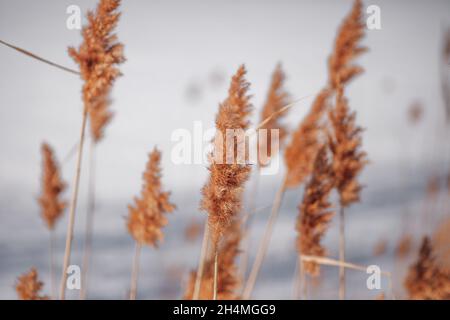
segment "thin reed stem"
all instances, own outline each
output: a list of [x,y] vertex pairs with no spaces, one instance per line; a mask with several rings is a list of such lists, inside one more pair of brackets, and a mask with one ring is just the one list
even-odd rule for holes
[[256,209],[256,201],[258,190],[260,171],[261,169],[259,165],[257,167],[256,174],[253,185],[253,189],[250,195],[249,206],[248,211],[244,215],[242,221],[243,233],[243,237],[241,241],[242,254],[240,260],[240,269],[241,279],[245,279],[246,277],[247,270],[249,258],[250,238],[251,225],[254,218],[254,214]]
[[52,66],[64,71],[74,74],[78,75],[81,73],[80,72],[58,64],[43,58],[26,50],[13,45],[6,42],[0,39],[0,43],[19,52],[28,56],[32,58]]
[[137,292],[137,284],[139,273],[140,254],[141,250],[141,244],[137,242],[136,242],[134,258],[133,259],[132,271],[131,280],[130,292],[129,299],[132,300],[136,300]]
[[83,147],[85,135],[85,131],[87,118],[87,110],[85,107],[82,116],[82,122],[80,136],[80,142],[78,146],[76,168],[73,184],[72,195],[71,199],[67,231],[66,236],[65,252],[64,257],[62,273],[62,278],[60,286],[60,299],[63,300],[65,299],[65,292],[67,276],[67,272],[66,272],[70,262],[71,251],[73,236],[75,217],[79,185],[80,178],[81,174],[81,170]]
[[95,167],[96,163],[95,156],[95,149],[96,143],[91,139],[90,146],[89,173],[88,196],[88,200],[85,231],[84,250],[82,264],[82,286],[80,292],[80,299],[85,300],[87,295],[88,281],[88,277],[89,265],[92,249],[92,240],[94,220],[95,206],[95,179],[96,173]]
[[51,299],[53,300],[57,299],[57,290],[55,276],[55,266],[54,262],[55,248],[55,233],[54,229],[50,229],[49,233],[50,237],[49,236],[49,241],[50,269],[50,275],[51,295]]
[[285,176],[281,185],[275,197],[271,212],[268,223],[266,227],[264,235],[262,239],[253,265],[249,276],[243,291],[243,300],[249,299],[252,293],[258,274],[267,251],[273,230],[278,214],[284,194],[286,187],[286,180],[287,176]]
[[198,300],[200,292],[201,284],[203,276],[204,268],[209,241],[209,232],[208,221],[205,221],[204,232],[199,260],[199,265],[197,270],[195,283],[194,287],[193,300]]
[[[344,208],[341,204],[339,214],[340,219],[339,220],[339,259],[341,263],[345,262],[345,217]],[[343,265],[341,265],[339,269],[339,300],[344,300],[345,298],[345,269]]]
[[214,261],[214,273],[213,292],[213,300],[217,300],[217,296],[218,278],[218,249],[216,246],[215,250]]

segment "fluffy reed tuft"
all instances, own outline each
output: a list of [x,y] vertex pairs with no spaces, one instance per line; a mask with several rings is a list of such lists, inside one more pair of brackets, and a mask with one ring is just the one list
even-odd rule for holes
[[[218,273],[217,298],[220,300],[232,300],[241,299],[237,291],[240,285],[241,281],[239,277],[239,270],[236,261],[240,252],[239,248],[242,237],[242,232],[239,221],[235,219],[226,230],[223,241],[220,243],[218,251]],[[214,256],[210,256],[205,262],[205,265],[198,298],[202,300],[208,300],[213,296],[214,276]],[[196,272],[194,269],[190,274],[184,297],[184,299],[190,300],[193,299],[194,290],[196,278]]]
[[344,85],[358,75],[363,72],[362,67],[351,63],[352,61],[361,54],[365,52],[367,48],[359,46],[359,42],[364,36],[364,31],[365,25],[363,21],[362,4],[361,0],[355,0],[351,11],[347,17],[344,20],[339,28],[335,41],[333,52],[329,58],[328,64],[329,84],[332,89],[335,89],[342,85]]
[[[289,95],[284,88],[285,75],[280,64],[278,64],[272,75],[271,83],[263,109],[261,113],[261,121],[270,117],[271,115],[276,114],[276,116],[274,116],[259,129],[267,129],[267,140],[266,145],[262,148],[266,148],[268,160],[272,156],[271,133],[271,129],[278,129],[279,139],[279,146],[282,146],[287,134],[287,130],[284,125],[279,122],[287,113],[279,111],[288,104]],[[268,163],[262,163],[261,159],[259,159],[259,165],[264,167]],[[260,147],[259,142],[257,147]]]
[[157,247],[159,242],[161,242],[164,236],[161,229],[169,222],[164,214],[174,211],[175,207],[169,200],[170,192],[162,192],[161,177],[161,170],[160,166],[161,154],[156,148],[150,154],[146,169],[143,175],[143,185],[140,198],[134,198],[134,205],[129,205],[129,214],[127,224],[128,230],[136,242],[142,245],[147,245]]
[[323,129],[321,122],[322,117],[327,107],[327,101],[331,92],[327,89],[323,89],[316,97],[307,116],[303,120],[296,131],[292,133],[292,138],[285,152],[285,162],[287,167],[286,186],[292,188],[297,186],[303,182],[312,172],[317,152],[320,146],[320,134]]
[[[299,234],[297,238],[297,247],[299,254],[322,256],[326,256],[326,249],[322,246],[321,241],[334,214],[331,210],[331,204],[329,201],[329,196],[334,184],[333,180],[332,169],[328,159],[326,146],[322,146],[319,150],[315,159],[313,172],[311,177],[306,186],[302,203],[299,207],[300,214],[297,221],[296,228]],[[318,264],[314,262],[302,262],[307,273],[313,276],[318,276],[320,272],[320,268]]]
[[[252,108],[249,102],[250,97],[247,93],[250,84],[244,78],[246,70],[243,64],[232,78],[228,94],[228,98],[220,105],[218,114],[216,118],[216,125],[217,133],[222,135],[223,141],[216,139],[214,146],[214,156],[210,155],[210,176],[208,181],[202,190],[203,198],[201,202],[200,208],[208,213],[208,221],[212,242],[215,247],[224,232],[230,224],[233,218],[240,212],[242,203],[242,196],[244,183],[248,180],[251,168],[249,164],[239,164],[237,159],[238,153],[236,151],[238,147],[235,139],[233,144],[226,143],[227,129],[245,130],[249,127],[249,122],[248,118]],[[216,162],[217,154],[223,154],[222,163]],[[232,163],[227,163],[230,153],[234,156]]]
[[40,295],[40,292],[43,286],[43,282],[39,281],[38,276],[37,270],[33,267],[29,272],[21,275],[17,280],[15,288],[18,295],[19,299],[24,300],[47,300],[50,298],[47,296]]
[[405,280],[405,286],[411,299],[426,300],[446,300],[450,299],[450,272],[447,270],[442,270],[436,263],[431,243],[428,237],[424,237],[420,250],[418,259],[416,263],[410,267],[409,272]]
[[410,234],[404,234],[399,240],[396,247],[395,252],[396,257],[400,259],[404,258],[405,257],[410,254],[412,247],[413,243],[412,242],[412,238]]
[[50,230],[54,229],[55,224],[62,214],[67,205],[67,203],[59,198],[66,188],[66,184],[62,181],[59,169],[59,167],[52,149],[47,143],[42,143],[41,147],[42,159],[43,157],[42,164],[41,194],[38,199],[41,210],[41,216]]
[[362,139],[361,135],[362,129],[355,123],[356,113],[349,110],[347,99],[343,95],[343,91],[340,87],[336,96],[336,103],[335,107],[329,111],[329,117],[332,129],[332,134],[329,134],[329,141],[333,156],[333,170],[335,177],[336,187],[339,193],[341,207],[346,207],[352,203],[359,201],[361,186],[356,178],[367,163],[366,153],[361,150]]
[[82,29],[83,41],[78,50],[72,47],[68,49],[70,55],[79,66],[82,79],[85,81],[83,88],[83,98],[85,110],[88,112],[90,119],[91,133],[94,141],[98,141],[103,137],[105,125],[112,119],[112,113],[109,109],[110,102],[109,97],[111,89],[113,83],[120,74],[117,65],[125,61],[123,54],[123,44],[119,43],[115,34],[112,33],[117,24],[120,14],[116,11],[120,4],[120,0],[101,0],[95,12],[88,12],[87,16],[88,20],[88,25]]

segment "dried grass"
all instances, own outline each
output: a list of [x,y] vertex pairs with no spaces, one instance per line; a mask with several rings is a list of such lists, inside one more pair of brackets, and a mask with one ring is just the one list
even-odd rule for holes
[[38,276],[37,270],[33,267],[30,271],[21,275],[17,280],[15,288],[19,299],[24,300],[49,300],[49,296],[41,295],[40,291],[44,285],[42,281],[39,281]]
[[59,168],[59,165],[57,161],[53,149],[46,143],[41,144],[42,162],[41,193],[38,200],[41,210],[41,216],[50,230],[53,230],[57,221],[61,218],[64,210],[67,206],[67,202],[61,199],[62,194],[66,188],[66,183],[62,180]]
[[420,250],[418,259],[410,268],[405,280],[404,284],[410,299],[427,300],[450,300],[450,274],[449,270],[443,270],[437,265],[431,242],[428,237],[424,237]]
[[[213,246],[217,246],[219,240],[232,221],[241,210],[243,189],[245,183],[249,178],[251,167],[246,164],[239,164],[237,160],[237,142],[235,141],[234,145],[226,145],[226,139],[224,138],[221,145],[214,144],[214,153],[223,150],[223,163],[216,163],[213,155],[210,156],[210,176],[208,181],[202,190],[203,198],[201,202],[200,208],[208,213],[208,220],[212,242]],[[244,78],[246,72],[245,68],[242,64],[232,78],[228,94],[228,98],[220,105],[218,114],[216,120],[216,130],[225,138],[227,134],[226,129],[241,129],[245,131],[249,125],[248,117],[252,109],[247,92],[250,84]],[[226,155],[234,154],[233,163],[228,164],[226,160]]]
[[[326,146],[322,146],[317,154],[314,165],[312,176],[306,186],[302,203],[299,207],[299,215],[296,226],[298,232],[297,241],[297,248],[299,255],[303,254],[317,256],[326,256],[326,249],[322,246],[321,241],[327,230],[330,222],[335,213],[331,210],[331,204],[329,200],[329,196],[334,184],[331,165],[328,158]],[[314,262],[303,262],[304,271],[312,276],[318,276],[320,273],[319,265]]]

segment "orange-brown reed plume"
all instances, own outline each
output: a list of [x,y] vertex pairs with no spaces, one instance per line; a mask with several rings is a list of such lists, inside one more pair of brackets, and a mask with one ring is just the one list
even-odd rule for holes
[[60,298],[65,299],[65,283],[67,279],[66,271],[70,261],[76,207],[80,177],[86,122],[89,114],[92,139],[92,144],[97,142],[102,138],[105,125],[110,121],[112,114],[109,110],[110,99],[109,95],[114,82],[120,74],[117,65],[124,62],[123,45],[117,41],[117,38],[113,31],[121,14],[117,12],[121,0],[100,0],[95,11],[87,13],[88,25],[82,29],[83,42],[78,49],[71,47],[67,50],[69,54],[79,66],[81,78],[84,82],[82,90],[83,107],[81,131],[78,146],[75,176],[70,206],[61,284],[60,289]]
[[[334,49],[328,61],[329,73],[329,84],[335,93],[335,105],[329,112],[329,118],[331,126],[330,143],[333,156],[333,169],[335,177],[335,184],[339,194],[340,208],[339,256],[341,262],[345,262],[345,233],[344,208],[359,200],[360,186],[356,179],[366,162],[366,154],[360,150],[361,144],[361,129],[355,123],[356,114],[348,109],[348,102],[344,95],[344,89],[350,80],[363,72],[363,68],[354,63],[354,59],[368,49],[359,45],[364,35],[365,25],[363,21],[362,2],[359,0],[355,0],[350,14],[345,18],[338,31],[335,42]],[[339,299],[345,299],[345,269],[341,265],[339,273]]]
[[41,216],[49,229],[49,230],[53,230],[57,221],[62,216],[63,212],[67,205],[66,201],[62,200],[61,196],[67,186],[61,177],[58,163],[53,150],[45,141],[41,146],[42,160],[41,192],[41,193],[38,199],[41,211]]
[[136,242],[136,252],[134,257],[132,279],[130,293],[130,299],[135,299],[136,297],[140,250],[142,245],[147,245],[156,248],[163,239],[164,235],[162,229],[168,222],[166,214],[172,212],[176,206],[169,201],[170,192],[162,191],[160,160],[161,162],[161,152],[155,147],[150,154],[146,169],[143,175],[143,184],[140,197],[134,199],[134,203],[128,207],[129,211],[127,222],[127,227],[130,234]]
[[54,231],[55,225],[58,219],[60,219],[68,203],[60,198],[66,187],[66,183],[62,180],[58,164],[52,148],[46,143],[42,143],[41,147],[42,159],[41,193],[38,199],[41,211],[41,216],[49,229],[50,233],[49,254],[50,252],[50,277],[52,296],[53,298],[56,294],[54,268],[54,244],[55,246]]
[[266,122],[258,129],[263,129],[267,130],[266,142],[265,144],[259,141],[258,146],[262,150],[258,152],[259,166],[263,167],[269,164],[265,161],[262,161],[260,153],[267,155],[267,160],[268,162],[277,148],[272,149],[271,140],[271,130],[278,130],[278,136],[279,140],[278,147],[281,148],[287,136],[287,129],[280,121],[286,116],[287,110],[282,112],[283,107],[288,106],[289,95],[285,89],[284,84],[286,76],[282,69],[281,64],[278,64],[275,69],[272,75],[271,82],[266,99],[265,103],[261,112],[261,123],[266,119],[270,120]]
[[404,283],[410,299],[427,300],[446,300],[450,299],[450,270],[443,270],[436,262],[430,238],[426,237],[423,240],[420,250],[418,260],[410,268]]
[[49,297],[39,294],[43,286],[43,282],[39,281],[38,276],[37,270],[33,267],[29,272],[25,273],[18,277],[15,287],[19,299],[24,300],[48,300]]
[[[208,213],[208,221],[212,242],[215,247],[219,240],[232,221],[241,210],[243,189],[251,170],[250,165],[246,163],[242,164],[238,163],[238,142],[235,138],[233,143],[226,143],[226,138],[230,133],[228,130],[232,129],[245,131],[249,125],[249,117],[252,107],[249,101],[250,97],[248,93],[249,84],[245,79],[246,70],[243,64],[232,78],[227,98],[219,107],[219,111],[216,118],[216,123],[217,135],[221,135],[222,139],[215,139],[214,148],[214,154],[210,156],[210,164],[209,168],[210,174],[209,179],[202,190],[203,197],[201,203],[201,209]],[[230,155],[233,155],[232,163],[228,163]],[[222,155],[222,161],[216,161]]]
[[95,141],[99,141],[103,136],[104,127],[111,119],[112,113],[109,109],[110,102],[109,95],[113,84],[117,77],[121,74],[117,65],[125,61],[123,53],[123,45],[117,41],[117,37],[113,32],[118,22],[120,15],[117,11],[120,4],[120,0],[100,0],[95,12],[87,12],[88,25],[84,27],[82,31],[83,41],[77,50],[71,46],[69,49],[69,54],[75,61],[79,65],[81,76],[84,81],[83,90],[82,90],[84,106],[89,114],[91,131],[92,136]]
[[[219,245],[218,252],[218,265],[217,288],[217,299],[222,300],[233,300],[240,299],[238,289],[242,280],[239,276],[239,271],[236,262],[237,258],[240,253],[240,243],[242,236],[242,230],[238,219],[235,219],[227,229],[222,240]],[[199,293],[197,299],[204,300],[211,299],[214,295],[214,256],[211,254],[205,262],[204,270],[201,278]],[[194,296],[197,273],[194,269],[190,274],[183,299],[192,300]]]
[[[329,200],[329,196],[334,185],[332,169],[327,153],[327,146],[323,145],[318,152],[315,161],[312,175],[305,188],[303,200],[299,208],[299,214],[296,226],[298,232],[297,241],[297,248],[299,255],[326,256],[326,250],[321,243],[321,241],[327,230],[334,213],[331,209],[331,204]],[[312,276],[318,276],[320,272],[319,264],[312,262],[306,261],[301,264],[304,271]]]
[[[246,140],[243,135],[249,126],[248,118],[252,110],[248,93],[249,84],[245,79],[246,69],[242,64],[232,78],[228,92],[228,96],[220,106],[216,119],[216,137],[213,152],[210,156],[209,179],[202,190],[203,197],[201,201],[200,208],[208,213],[208,229],[204,231],[209,233],[214,253],[214,278],[213,299],[217,298],[217,283],[219,256],[218,242],[241,210],[244,185],[250,175],[251,166],[247,162],[247,153],[245,146],[243,155],[242,147],[247,145]],[[196,281],[194,299],[197,298],[199,286],[202,278],[202,272],[204,264],[205,251],[207,246],[203,245]],[[242,136],[239,138],[233,135],[236,133]],[[245,159],[238,159],[241,155]]]
[[327,101],[331,92],[327,89],[322,89],[314,100],[310,110],[298,127],[296,131],[292,133],[292,137],[290,142],[286,149],[284,157],[287,169],[286,180],[286,187],[291,188],[297,187],[300,184],[312,173],[316,156],[321,143],[319,135],[323,130],[324,126],[321,120],[327,107]]

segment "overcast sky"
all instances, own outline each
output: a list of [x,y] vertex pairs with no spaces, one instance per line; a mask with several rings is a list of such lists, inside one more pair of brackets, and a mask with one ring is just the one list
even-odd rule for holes
[[[163,161],[166,183],[172,186],[189,185],[199,189],[206,178],[205,165],[177,166],[170,162],[171,134],[177,127],[192,130],[193,121],[201,120],[205,128],[212,127],[219,102],[225,99],[229,78],[241,63],[246,63],[254,106],[259,110],[264,100],[271,73],[277,62],[281,62],[288,76],[287,86],[294,99],[316,93],[326,81],[326,59],[330,52],[337,27],[350,8],[353,1],[148,1],[126,0],[121,7],[122,15],[117,31],[120,41],[124,43],[127,62],[121,67],[124,76],[117,81],[113,92],[115,119],[106,130],[106,137],[98,149],[100,196],[130,197],[139,190],[141,173],[145,165],[147,153],[156,145],[163,150]],[[423,135],[443,123],[443,105],[440,93],[439,70],[441,31],[450,24],[450,1],[438,1],[365,1],[365,6],[376,4],[381,8],[382,30],[368,30],[364,42],[371,50],[359,60],[367,72],[353,83],[349,90],[350,106],[358,112],[358,122],[367,129],[364,135],[365,146],[374,165],[404,161],[433,147]],[[81,117],[80,79],[76,76],[45,65],[1,45],[0,110],[0,176],[2,189],[21,188],[26,199],[38,190],[40,158],[39,145],[45,140],[55,147],[58,157],[63,158],[77,140]],[[94,7],[94,1],[61,0],[15,1],[0,0],[0,38],[61,64],[77,68],[66,52],[67,46],[80,44],[80,31],[66,29],[67,7],[76,3],[83,12]],[[413,101],[420,101],[425,108],[424,123],[414,128],[407,125],[406,109]],[[309,106],[312,99],[307,99],[291,110],[287,121],[291,128],[295,127]],[[74,160],[63,168],[67,181],[72,177]]]

